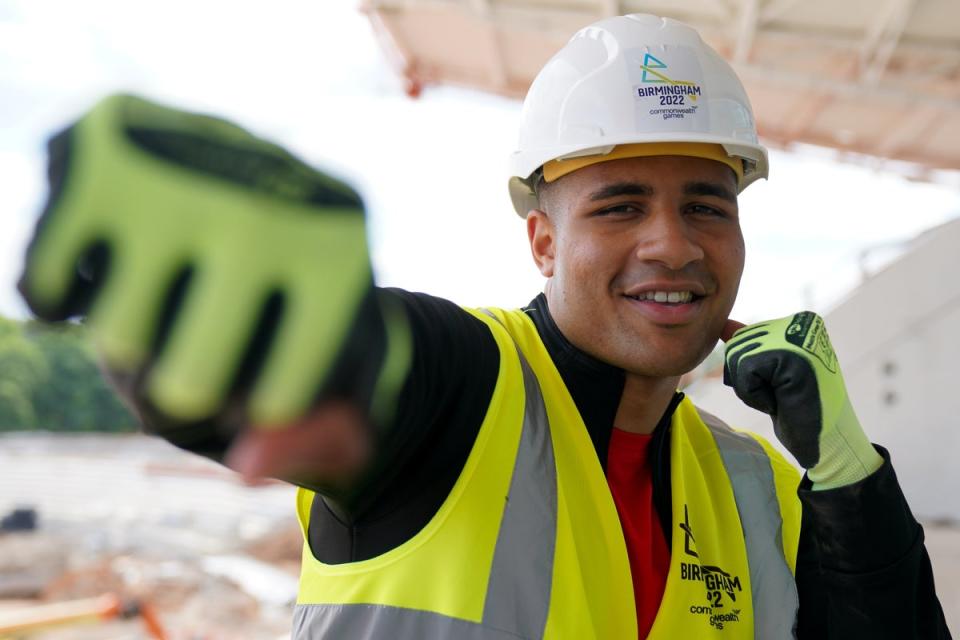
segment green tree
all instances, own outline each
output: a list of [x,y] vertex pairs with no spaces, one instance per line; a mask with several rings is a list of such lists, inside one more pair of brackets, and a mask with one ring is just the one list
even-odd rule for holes
[[38,422],[33,400],[33,391],[48,378],[50,371],[45,356],[40,348],[27,339],[21,325],[5,318],[0,318],[0,430],[21,429],[33,429]]
[[62,431],[128,431],[136,429],[136,421],[118,399],[101,374],[85,328],[80,325],[68,323],[54,325],[31,321],[23,323],[0,317],[0,431],[39,429]]
[[129,431],[136,428],[135,421],[103,378],[86,330],[82,325],[68,323],[53,325],[37,322],[29,322],[24,332],[46,357],[49,373],[44,383],[33,388],[33,405],[39,427],[45,429],[75,431]]

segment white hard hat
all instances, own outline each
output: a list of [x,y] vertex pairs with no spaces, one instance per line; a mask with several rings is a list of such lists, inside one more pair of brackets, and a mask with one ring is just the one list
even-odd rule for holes
[[[530,87],[522,109],[518,149],[511,155],[509,189],[516,212],[523,217],[538,204],[533,188],[539,169],[550,162],[561,167],[555,176],[603,159],[652,154],[622,150],[649,143],[682,143],[650,146],[662,150],[657,155],[706,155],[695,149],[714,148],[737,172],[740,190],[768,173],[767,151],[759,143],[752,110],[743,86],[728,63],[709,47],[692,27],[672,19],[643,14],[606,18],[579,31],[542,69]],[[663,148],[680,148],[685,144],[696,151],[662,153]],[[574,158],[579,160],[564,167],[562,161]]]

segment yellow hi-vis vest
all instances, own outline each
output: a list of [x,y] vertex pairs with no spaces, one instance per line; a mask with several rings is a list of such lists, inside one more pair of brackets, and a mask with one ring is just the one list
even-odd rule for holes
[[[638,634],[630,567],[620,521],[604,474],[582,418],[530,319],[520,311],[487,310],[471,312],[489,326],[501,351],[499,375],[486,415],[460,477],[433,519],[411,539],[377,558],[331,566],[315,559],[306,543],[313,492],[298,491],[298,514],[305,538],[300,585],[292,633],[294,639],[407,640],[510,640],[544,638],[582,640],[637,640]],[[673,527],[671,562],[664,595],[649,639],[705,638],[773,640],[792,637],[799,603],[793,574],[799,535],[798,473],[763,440],[731,429],[683,399],[673,414],[670,437]]]

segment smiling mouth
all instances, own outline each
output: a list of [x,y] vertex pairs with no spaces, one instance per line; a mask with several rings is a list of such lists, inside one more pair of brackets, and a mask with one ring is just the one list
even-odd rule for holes
[[703,297],[690,291],[648,291],[633,295],[624,295],[630,299],[640,301],[650,301],[663,304],[686,304],[697,301]]

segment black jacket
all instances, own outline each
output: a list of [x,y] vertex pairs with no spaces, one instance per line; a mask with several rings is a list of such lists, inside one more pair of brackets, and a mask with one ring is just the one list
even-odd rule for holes
[[[376,461],[359,483],[342,491],[299,477],[295,482],[321,493],[312,506],[309,542],[313,554],[325,563],[343,563],[374,557],[407,541],[430,520],[459,476],[482,421],[497,378],[499,351],[487,326],[452,303],[425,295],[390,289],[377,292],[401,300],[411,320],[415,343],[413,367],[404,388],[394,422],[379,432]],[[803,513],[796,577],[800,599],[798,635],[801,640],[844,639],[895,640],[950,638],[936,593],[921,526],[913,519],[885,450],[877,447],[885,462],[879,471],[855,485],[814,493],[805,477],[799,492]],[[601,464],[606,468],[606,453],[624,383],[624,373],[576,349],[560,332],[549,313],[544,295],[539,296],[526,308],[583,417]],[[217,459],[229,444],[228,432],[214,421],[189,425],[173,425],[139,402],[148,429],[185,448]],[[677,394],[656,427],[652,443],[654,500],[668,543],[671,537],[669,435],[671,416],[683,394]]]

